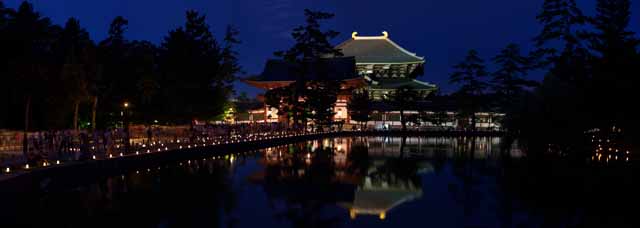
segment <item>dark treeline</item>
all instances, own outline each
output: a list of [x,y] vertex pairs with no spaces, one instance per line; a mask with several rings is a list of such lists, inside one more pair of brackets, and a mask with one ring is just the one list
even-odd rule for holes
[[107,26],[108,35],[103,41],[94,41],[83,27],[80,21],[70,17],[64,25],[56,25],[35,10],[32,4],[24,2],[16,9],[6,8],[0,0],[0,93],[0,128],[37,130],[41,129],[106,128],[121,123],[124,115],[138,123],[186,124],[195,119],[206,120],[218,118],[228,97],[233,93],[232,83],[236,75],[241,72],[234,47],[239,43],[237,30],[229,25],[224,36],[220,42],[213,35],[204,15],[194,11],[187,11],[185,24],[168,32],[159,45],[143,40],[128,40],[126,36],[128,21],[119,15]]
[[[584,15],[574,0],[545,0],[537,19],[544,28],[533,40],[533,51],[523,54],[517,45],[511,43],[491,59],[496,69],[492,72],[488,72],[482,59],[476,51],[471,50],[463,62],[453,67],[455,72],[451,74],[451,83],[460,83],[461,89],[452,95],[466,103],[460,105],[475,111],[487,105],[491,109],[508,113],[505,124],[509,131],[523,138],[533,151],[535,146],[557,145],[569,149],[583,144],[586,132],[596,130],[609,131],[622,129],[628,143],[639,134],[639,125],[638,112],[633,101],[635,97],[633,90],[639,86],[640,60],[638,49],[639,42],[634,33],[628,29],[631,5],[630,0],[597,0],[596,15]],[[533,71],[546,72],[542,83],[535,83],[526,79],[527,74]]]

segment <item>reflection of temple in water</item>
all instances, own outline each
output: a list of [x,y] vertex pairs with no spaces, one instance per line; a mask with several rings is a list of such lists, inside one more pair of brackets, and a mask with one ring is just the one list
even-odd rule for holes
[[[403,143],[403,139],[398,137],[370,137],[365,140],[371,156],[392,157],[410,157],[425,158],[444,157],[451,158],[472,156],[476,159],[484,159],[497,157],[501,155],[500,148],[501,138],[495,137],[479,137],[475,138],[467,137],[407,137]],[[518,157],[522,156],[521,151],[512,149],[510,151],[512,157]]]
[[[389,211],[402,204],[422,197],[422,188],[419,173],[429,172],[433,170],[431,164],[423,159],[416,159],[409,157],[400,157],[400,138],[338,138],[313,141],[305,144],[299,144],[276,147],[265,150],[263,164],[265,168],[263,172],[252,175],[251,180],[260,184],[265,188],[265,192],[272,197],[311,201],[316,202],[320,199],[328,204],[339,205],[347,209],[352,219],[360,215],[376,215],[381,219],[385,219]],[[429,147],[418,145],[427,141],[408,139],[404,147],[406,151],[419,151]],[[324,176],[313,176],[324,173],[317,169],[330,169],[331,180],[327,181]],[[331,153],[327,160],[321,160],[319,153]],[[323,164],[328,160],[330,165]],[[317,191],[320,187],[325,191]]]
[[399,177],[392,173],[385,173],[382,175],[373,175],[365,177],[363,183],[359,184],[354,194],[354,198],[352,202],[344,203],[341,205],[349,209],[350,216],[353,220],[359,215],[378,215],[380,219],[385,219],[388,211],[401,204],[422,197],[422,188],[419,182],[417,184],[406,178]]

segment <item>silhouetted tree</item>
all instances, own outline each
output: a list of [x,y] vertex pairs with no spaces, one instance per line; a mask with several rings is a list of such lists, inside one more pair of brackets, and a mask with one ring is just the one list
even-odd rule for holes
[[[339,83],[332,82],[321,72],[329,72],[321,69],[323,64],[321,58],[336,56],[342,56],[341,52],[333,47],[330,40],[336,37],[339,33],[333,30],[323,31],[320,26],[321,21],[330,19],[335,16],[330,13],[313,11],[305,9],[306,24],[293,29],[292,36],[296,42],[293,47],[285,51],[279,51],[274,54],[295,67],[294,72],[298,77],[295,82],[282,89],[269,91],[264,95],[269,99],[268,104],[275,104],[278,102],[285,102],[287,103],[275,106],[279,111],[279,115],[287,115],[287,117],[292,119],[294,124],[301,124],[306,125],[307,118],[311,117],[316,118],[321,122],[326,120],[330,110],[325,104],[333,103],[329,105],[332,109],[339,90]],[[318,74],[318,78],[312,79],[318,81],[314,83],[314,90],[311,94],[307,86],[311,78],[307,78],[311,72],[312,65],[317,72],[313,72]],[[322,104],[310,104],[306,98],[310,95],[312,99],[319,98],[314,94],[323,94],[327,97],[322,98]],[[311,111],[318,111],[315,115],[311,115]],[[328,102],[333,98],[333,102]],[[308,108],[312,106],[314,110]]]
[[223,112],[223,107],[232,91],[229,85],[230,80],[228,72],[222,74],[221,59],[222,61],[221,47],[214,37],[205,21],[206,17],[192,10],[186,13],[186,22],[184,26],[171,31],[162,43],[161,63],[160,65],[163,76],[161,84],[165,101],[165,112],[174,123],[180,123],[191,122],[194,118],[202,120],[209,120]]
[[349,115],[351,119],[358,122],[362,124],[361,128],[365,126],[368,121],[371,120],[371,115],[372,111],[371,102],[368,91],[358,91],[353,93],[347,107],[348,109]]
[[242,68],[238,62],[238,55],[239,55],[235,49],[237,45],[241,44],[241,42],[238,38],[240,32],[233,26],[229,25],[226,29],[221,56],[222,60],[221,61],[220,79],[226,84],[218,85],[220,87],[228,87],[224,89],[232,91],[231,84],[234,81],[238,74],[243,73]]
[[[540,34],[534,38],[535,45],[539,48],[547,46],[549,42],[560,40],[562,43],[564,49],[572,50],[579,45],[577,26],[584,24],[585,20],[581,10],[576,5],[575,0],[545,0],[543,5],[542,12],[535,18],[544,26]],[[551,54],[556,54],[556,49],[552,47],[553,48],[544,48],[544,52]]]
[[159,73],[157,69],[157,47],[153,44],[147,41],[132,41],[128,48],[128,59],[135,81],[136,89],[136,93],[132,95],[136,99],[131,102],[137,102],[136,109],[141,115],[137,119],[148,125],[152,124],[158,114],[161,113],[162,101],[159,96],[160,92]]
[[530,69],[530,61],[528,57],[521,54],[519,45],[514,44],[510,44],[501,50],[499,54],[492,59],[495,64],[498,65],[498,69],[492,73],[491,87],[498,97],[501,102],[500,106],[504,107],[512,105],[515,99],[522,94],[526,88],[536,85],[536,83],[530,80],[525,79]]
[[[98,60],[101,65],[100,77],[96,87],[96,92],[97,96],[94,96],[94,101],[95,110],[91,111],[101,113],[101,125],[105,127],[119,121],[119,114],[122,109],[122,103],[129,100],[136,89],[135,85],[136,81],[131,76],[130,66],[127,60],[128,54],[129,42],[124,35],[127,29],[128,21],[120,16],[116,16],[109,26],[107,38],[100,42],[98,46]],[[91,123],[95,126],[99,123]]]
[[335,115],[334,108],[340,88],[340,81],[332,80],[312,80],[307,83],[305,98],[305,109],[308,110],[309,118],[313,120],[316,125],[331,125],[333,118]]
[[[12,100],[10,84],[11,85],[13,77],[9,75],[8,64],[10,58],[11,58],[9,50],[10,37],[6,35],[2,35],[0,38],[0,91],[2,91],[0,97],[1,97],[0,106],[3,109],[0,113],[0,127],[6,127],[11,121],[12,112],[11,109]],[[13,10],[9,8],[5,8],[4,3],[0,0],[0,34],[9,34],[8,26],[9,22],[9,15],[14,14]]]
[[459,84],[460,86],[459,90],[454,95],[458,101],[459,111],[459,115],[464,118],[471,118],[471,128],[475,131],[477,119],[476,114],[482,107],[483,103],[482,99],[484,98],[485,92],[488,86],[484,79],[489,74],[486,70],[483,59],[478,56],[478,52],[474,50],[470,50],[464,60],[453,67],[454,71],[450,76],[450,83]]
[[[524,100],[525,106],[523,110],[509,118],[517,115],[520,120],[515,122],[516,128],[521,131],[521,136],[530,140],[531,144],[541,146],[551,143],[570,144],[578,141],[583,131],[588,129],[583,125],[590,122],[590,108],[587,104],[585,89],[591,76],[590,62],[592,57],[586,47],[583,38],[585,18],[574,0],[546,0],[540,13],[537,18],[544,28],[534,40],[538,49],[532,54],[536,58],[537,67],[542,70],[546,70],[545,78],[534,94],[528,94]],[[541,147],[531,151],[542,151]]]
[[88,33],[85,29],[81,27],[79,21],[74,18],[70,18],[66,23],[63,29],[57,44],[60,53],[60,57],[64,60],[62,64],[61,75],[61,84],[67,98],[73,105],[73,129],[77,130],[78,126],[79,110],[81,102],[86,101],[89,96],[89,92],[92,73],[88,65],[96,61],[90,58],[89,52],[93,45]]
[[[10,15],[7,27],[6,39],[8,39],[6,53],[10,56],[8,64],[8,70],[11,74],[12,96],[18,101],[16,107],[23,103],[24,117],[24,135],[26,139],[26,133],[30,128],[30,123],[33,100],[44,98],[45,85],[48,77],[53,71],[53,63],[51,50],[51,46],[55,38],[54,28],[51,23],[49,18],[43,17],[37,12],[33,8],[31,4],[27,2],[23,2],[15,12]],[[25,139],[24,151],[26,156],[28,149]]]
[[640,41],[635,37],[635,33],[629,30],[630,10],[631,4],[629,0],[598,0],[595,17],[590,18],[590,22],[596,29],[588,34],[591,49],[595,52],[593,68],[593,80],[591,84],[588,98],[593,108],[595,120],[594,124],[602,128],[609,128],[613,126],[622,127],[630,131],[636,131],[638,126],[637,115],[637,109],[629,105],[627,99],[636,96],[635,90],[640,85],[637,78],[640,71],[638,67],[638,45]]
[[424,95],[410,86],[403,86],[398,88],[388,95],[389,96],[384,97],[384,101],[391,105],[395,110],[399,110],[400,114],[400,119],[402,127],[402,132],[407,130],[406,126],[410,119],[405,115],[405,111],[411,110],[416,111],[417,107],[416,103],[424,99]]
[[268,107],[277,109],[278,114],[280,117],[284,117],[288,122],[292,117],[292,113],[297,111],[292,110],[297,107],[300,108],[300,106],[293,107],[293,104],[297,104],[297,101],[294,101],[294,97],[298,97],[293,95],[290,90],[292,87],[286,86],[284,87],[280,87],[269,90],[265,95],[265,103]]

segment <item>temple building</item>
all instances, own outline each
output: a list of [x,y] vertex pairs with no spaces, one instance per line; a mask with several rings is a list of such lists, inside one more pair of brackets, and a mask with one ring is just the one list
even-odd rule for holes
[[[328,72],[324,72],[330,79],[343,81],[342,87],[335,105],[335,116],[333,120],[349,122],[347,104],[353,91],[365,89],[370,93],[370,97],[375,101],[381,101],[388,94],[401,87],[409,87],[420,92],[425,96],[437,90],[435,85],[417,80],[416,77],[422,74],[425,61],[424,58],[406,50],[391,40],[387,32],[383,32],[383,36],[359,36],[354,31],[351,38],[335,47],[343,52],[343,57],[331,57],[323,59],[324,66],[328,66]],[[260,75],[242,81],[252,86],[266,90],[286,86],[294,82],[298,76],[293,65],[283,60],[268,60],[264,70]],[[264,108],[251,111],[247,121],[256,122],[278,122],[277,110],[265,106]],[[318,74],[311,70],[304,78],[311,79],[317,78]],[[258,96],[259,100],[265,98]]]
[[[371,119],[367,124],[369,128],[384,129],[397,128],[401,127],[400,112],[384,99],[399,88],[409,88],[426,97],[439,89],[436,85],[416,79],[424,73],[425,58],[420,56],[405,49],[390,39],[388,32],[382,32],[382,36],[359,36],[357,32],[353,32],[351,38],[336,46],[344,55],[339,57],[328,56],[315,63],[307,63],[304,76],[308,81],[321,78],[342,81],[342,87],[337,99],[334,109],[335,115],[333,120],[351,124],[357,124],[349,118],[347,105],[354,91],[367,91],[372,101],[372,110]],[[406,116],[422,114],[431,115],[440,121],[425,122],[419,127],[432,128],[455,128],[466,127],[471,124],[471,119],[459,119],[456,114],[458,108],[452,96],[439,96],[415,104],[423,113],[413,110],[403,110]],[[300,76],[300,66],[281,60],[268,60],[262,73],[254,77],[242,81],[248,84],[267,91],[273,89],[289,85],[297,80]],[[268,107],[264,102],[264,96],[259,94],[258,99],[262,104],[262,108],[254,109],[237,122],[251,122],[260,123],[285,121],[278,114],[276,109]],[[477,112],[477,118],[476,127],[483,129],[498,129],[502,126],[499,123],[504,114],[488,112]]]
[[414,53],[408,51],[391,40],[387,32],[383,32],[383,36],[358,36],[356,32],[352,32],[352,38],[338,45],[336,48],[341,50],[344,56],[353,56],[356,61],[356,68],[358,75],[364,79],[367,83],[367,89],[370,93],[370,97],[375,100],[381,100],[388,94],[401,87],[410,87],[415,90],[420,91],[422,94],[427,95],[437,90],[435,85],[417,80],[416,77],[422,75],[425,61],[423,57],[418,56]]

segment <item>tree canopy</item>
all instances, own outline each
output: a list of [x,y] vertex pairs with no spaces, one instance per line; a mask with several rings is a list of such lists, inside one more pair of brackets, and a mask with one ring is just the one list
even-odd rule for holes
[[147,124],[160,120],[166,124],[179,124],[191,122],[193,118],[208,120],[222,113],[222,108],[233,92],[232,83],[241,70],[235,48],[240,42],[238,38],[239,32],[233,26],[229,26],[221,44],[214,37],[204,15],[194,11],[187,11],[185,24],[169,32],[159,47],[148,40],[127,40],[128,20],[120,16],[115,17],[107,29],[107,38],[95,44],[79,19],[69,18],[63,26],[56,25],[36,11],[31,3],[23,2],[16,10],[7,8],[0,1],[0,88],[3,94],[0,102],[4,108],[0,112],[0,128],[25,129],[31,130],[38,129],[73,128],[85,127],[100,128],[113,127],[122,121],[123,102],[130,103],[131,121]]
[[[329,41],[337,36],[338,32],[331,30],[321,30],[321,21],[333,18],[334,14],[305,9],[306,24],[294,28],[292,34],[295,43],[290,49],[273,53],[295,67],[294,72],[297,78],[295,82],[285,87],[270,90],[265,94],[266,104],[277,109],[280,116],[283,116],[293,124],[301,124],[305,126],[308,119],[314,120],[318,124],[326,124],[330,122],[334,114],[333,110],[341,85],[340,81],[329,79],[325,73],[330,71],[322,68],[326,66],[325,61],[321,61],[322,58],[328,58],[342,56],[341,51],[336,49]],[[310,73],[312,65],[319,77],[311,80],[307,77]]]

